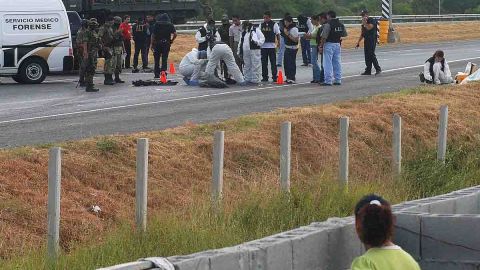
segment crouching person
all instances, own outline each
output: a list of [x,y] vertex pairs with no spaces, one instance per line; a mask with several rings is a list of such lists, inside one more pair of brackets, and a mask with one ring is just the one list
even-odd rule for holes
[[205,78],[208,83],[216,84],[222,82],[215,74],[216,68],[220,65],[220,61],[223,61],[227,67],[229,73],[233,78],[237,84],[243,85],[245,84],[245,80],[236,62],[232,49],[226,44],[222,42],[216,42],[210,45],[210,51],[208,55],[208,63],[205,70]]
[[444,52],[440,50],[437,50],[434,55],[425,62],[424,68],[424,72],[420,74],[420,81],[429,84],[434,84],[438,85],[443,84],[450,84],[454,82],[449,66],[444,56]]
[[261,47],[265,41],[265,37],[260,28],[255,26],[251,23],[245,20],[242,34],[241,41],[239,47],[240,54],[244,63],[244,68],[245,82],[253,84],[258,84],[260,81],[260,76],[262,64],[261,61]]
[[188,85],[194,73],[196,64],[199,62],[198,55],[198,51],[195,47],[192,51],[185,55],[182,60],[179,66],[179,72],[183,77],[183,79]]
[[351,268],[353,270],[420,270],[418,263],[406,252],[392,242],[394,226],[394,218],[392,212],[390,203],[381,197],[376,195],[369,195],[362,198],[357,204],[355,208],[355,224],[357,233],[362,243],[364,244],[367,251],[364,255],[357,258],[353,261]]

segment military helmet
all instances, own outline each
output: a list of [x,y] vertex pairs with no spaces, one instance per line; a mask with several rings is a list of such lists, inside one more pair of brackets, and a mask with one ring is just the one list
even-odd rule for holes
[[92,18],[88,21],[88,25],[91,26],[95,27],[99,26],[98,22],[96,18]]
[[123,23],[122,22],[122,18],[118,16],[115,16],[114,19],[114,23],[119,24]]

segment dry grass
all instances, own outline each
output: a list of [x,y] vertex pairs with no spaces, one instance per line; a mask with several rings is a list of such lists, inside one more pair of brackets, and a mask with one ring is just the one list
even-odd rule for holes
[[[393,113],[402,114],[404,121],[404,148],[405,158],[412,158],[419,147],[433,147],[436,136],[438,109],[441,104],[448,104],[450,108],[449,136],[450,140],[478,141],[480,90],[479,84],[448,88],[422,88],[410,93],[401,93],[330,105],[278,110],[271,113],[251,115],[215,124],[201,125],[189,124],[165,131],[136,134],[129,136],[111,136],[61,144],[64,150],[63,162],[61,240],[62,247],[67,251],[85,241],[102,241],[107,232],[124,220],[134,220],[135,138],[146,137],[151,139],[150,159],[149,202],[150,214],[165,212],[181,212],[208,196],[211,170],[212,132],[217,129],[226,130],[225,179],[225,204],[230,208],[242,196],[251,190],[268,190],[277,189],[279,154],[279,127],[282,121],[288,120],[293,122],[292,169],[293,185],[300,185],[313,175],[335,175],[338,159],[338,117],[345,115],[351,116],[351,181],[376,181],[389,176],[390,160],[391,118]],[[44,245],[46,236],[47,169],[48,145],[0,151],[0,259],[23,254],[29,250]],[[102,208],[100,216],[89,211],[94,204]]]

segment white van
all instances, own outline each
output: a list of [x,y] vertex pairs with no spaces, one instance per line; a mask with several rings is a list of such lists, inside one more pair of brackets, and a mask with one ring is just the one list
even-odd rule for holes
[[73,56],[72,43],[69,22],[65,8],[62,0],[0,0],[0,76],[11,76],[17,82],[30,84],[41,83],[49,73],[59,73],[69,71],[73,68]]

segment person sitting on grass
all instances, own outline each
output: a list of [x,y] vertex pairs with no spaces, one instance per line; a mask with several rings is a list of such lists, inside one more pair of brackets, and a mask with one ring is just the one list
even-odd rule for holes
[[355,208],[355,223],[357,234],[367,250],[365,254],[355,259],[352,264],[351,270],[420,270],[418,263],[406,252],[392,242],[394,226],[394,218],[392,212],[390,203],[381,197],[373,194],[364,197],[358,202]]
[[450,84],[454,82],[449,66],[444,56],[444,52],[440,50],[437,50],[434,55],[425,62],[424,68],[424,72],[420,74],[420,81],[429,84],[434,84],[438,85],[443,84]]

